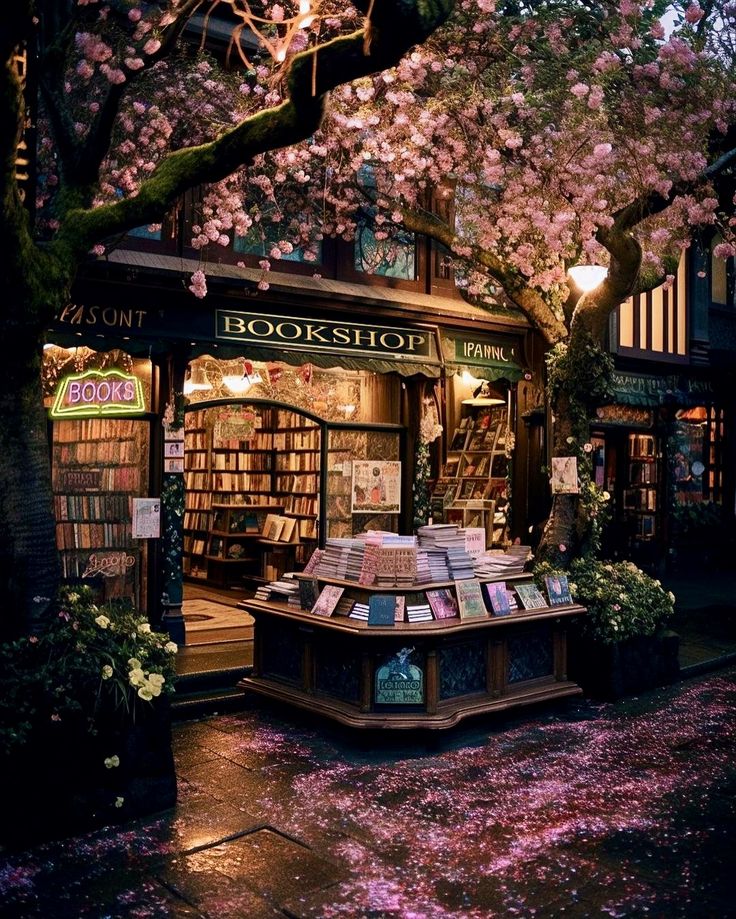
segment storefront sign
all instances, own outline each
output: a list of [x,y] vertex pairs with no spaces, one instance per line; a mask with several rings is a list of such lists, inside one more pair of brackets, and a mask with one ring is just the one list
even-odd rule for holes
[[411,663],[409,659],[413,652],[414,648],[402,648],[386,663],[377,669],[375,680],[375,703],[380,704],[396,705],[417,704],[422,704],[424,692],[424,675],[421,668]]
[[454,360],[459,363],[486,364],[498,364],[515,365],[515,352],[514,345],[507,341],[485,337],[455,336],[454,341],[455,349]]
[[215,338],[219,340],[237,341],[254,345],[268,345],[300,350],[306,353],[311,351],[361,354],[376,357],[404,358],[422,360],[431,356],[431,333],[422,330],[323,320],[314,320],[217,309]]
[[51,418],[82,417],[139,414],[145,412],[144,398],[142,384],[135,376],[114,369],[106,371],[91,370],[84,373],[71,375],[63,379],[58,389],[51,412]]
[[111,552],[97,552],[90,555],[85,569],[82,574],[82,578],[88,578],[96,576],[113,577],[120,577],[125,575],[135,566],[136,558],[124,551],[113,551]]
[[655,406],[668,402],[679,405],[694,405],[713,401],[715,396],[711,381],[695,379],[684,374],[659,376],[614,371],[612,377],[612,388],[617,401],[636,405]]

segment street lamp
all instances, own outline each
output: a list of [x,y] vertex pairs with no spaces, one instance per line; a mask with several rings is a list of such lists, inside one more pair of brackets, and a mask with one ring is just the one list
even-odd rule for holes
[[581,290],[586,293],[591,291],[598,287],[607,277],[608,270],[605,266],[591,265],[576,265],[568,269],[568,274],[576,286]]

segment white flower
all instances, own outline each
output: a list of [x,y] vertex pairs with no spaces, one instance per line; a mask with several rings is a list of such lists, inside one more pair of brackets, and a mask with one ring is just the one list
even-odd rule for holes
[[173,641],[167,641],[164,646],[164,650],[169,653],[174,654],[178,652],[178,646]]
[[144,622],[138,625],[138,632],[141,634],[149,634],[151,631],[151,627],[148,622]]
[[121,796],[117,796],[114,805],[117,808],[121,808],[123,804],[125,798]]
[[152,685],[161,687],[165,683],[165,678],[162,674],[152,673],[149,676],[149,683]]
[[566,443],[570,444],[574,443],[574,437],[570,436],[569,435],[566,439]]
[[136,658],[130,658],[128,661],[128,665],[133,669],[141,668],[141,662]]
[[102,679],[106,680],[112,677],[113,673],[113,667],[110,665],[103,665],[101,673]]
[[80,599],[79,594],[75,593],[72,593],[68,594],[68,601],[73,604],[75,603]]
[[585,453],[589,453],[592,452],[593,448],[593,444],[588,442],[583,445],[583,449]]
[[110,624],[110,619],[104,615],[100,615],[94,620],[99,627],[103,629],[107,629]]
[[138,690],[138,696],[142,699],[146,701],[151,701],[154,695],[151,687],[147,685],[142,685]]
[[143,686],[146,682],[145,678],[145,674],[141,668],[133,668],[129,673],[129,681],[132,686]]
[[104,764],[107,769],[115,768],[120,765],[120,760],[117,754],[112,756],[104,759]]
[[[158,697],[161,695],[162,689],[160,685],[156,684],[152,684],[148,683],[146,687],[150,692],[152,697]],[[140,696],[140,689],[139,694]]]
[[603,491],[602,494],[603,499],[607,501],[610,500],[610,493],[607,491]]

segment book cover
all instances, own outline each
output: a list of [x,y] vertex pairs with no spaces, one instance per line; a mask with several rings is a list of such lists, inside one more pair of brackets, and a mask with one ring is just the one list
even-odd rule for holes
[[473,578],[455,581],[455,586],[458,602],[460,618],[464,619],[471,618],[485,617],[487,613],[486,607],[483,598],[480,582]]
[[326,585],[323,589],[313,607],[312,612],[318,615],[328,616],[332,615],[343,593],[344,588],[332,585]]
[[505,582],[492,582],[483,584],[494,615],[506,615],[510,614],[511,610],[509,598]]
[[545,583],[550,606],[556,606],[572,604],[573,601],[570,592],[567,575],[553,575],[545,577]]
[[309,611],[314,608],[319,592],[318,581],[315,579],[299,579],[299,592],[300,608],[305,611]]
[[395,622],[396,596],[389,594],[375,594],[369,597],[369,611],[368,624],[376,626],[392,626]]
[[264,534],[266,538],[272,541],[279,541],[285,522],[285,518],[275,516],[271,521],[268,528]]
[[303,573],[307,574],[311,574],[319,565],[324,553],[324,549],[315,549],[303,570]]
[[454,618],[458,616],[458,607],[452,592],[449,588],[442,588],[440,589],[427,591],[426,596],[435,619],[443,619]]
[[540,609],[547,607],[547,600],[538,588],[534,583],[515,585],[514,589],[524,609]]
[[395,616],[395,622],[403,622],[406,618],[406,599],[404,595],[396,595]]
[[297,520],[294,518],[284,517],[282,526],[278,537],[280,541],[289,542],[293,541]]

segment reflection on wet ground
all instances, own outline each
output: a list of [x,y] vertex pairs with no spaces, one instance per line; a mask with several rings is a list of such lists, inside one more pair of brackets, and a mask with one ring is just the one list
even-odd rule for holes
[[216,917],[220,919],[367,917],[385,919],[514,916],[733,916],[731,880],[736,861],[731,841],[736,811],[736,668],[612,705],[577,701],[500,720],[487,720],[442,736],[381,737],[357,735],[280,710],[255,709],[174,727],[180,803],[166,815],[17,853],[0,853],[0,913],[13,917]]

